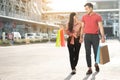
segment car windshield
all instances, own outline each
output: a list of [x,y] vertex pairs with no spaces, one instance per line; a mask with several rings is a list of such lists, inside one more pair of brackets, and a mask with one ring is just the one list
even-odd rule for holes
[[33,36],[33,34],[27,34],[27,36]]
[[41,35],[37,33],[36,36],[40,36]]

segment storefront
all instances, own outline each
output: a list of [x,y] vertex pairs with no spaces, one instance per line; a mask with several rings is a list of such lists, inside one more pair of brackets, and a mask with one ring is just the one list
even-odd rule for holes
[[[107,35],[108,34],[110,36],[112,36],[113,33],[113,37],[118,38],[120,39],[120,24],[119,26],[120,20],[120,0],[87,0],[88,2],[92,2],[94,6],[94,10],[97,11],[102,15],[103,19],[103,24],[107,32],[108,29]],[[112,30],[109,31],[108,28]]]
[[55,29],[59,29],[59,26],[58,25],[54,25],[41,22],[37,22],[24,20],[14,19],[10,18],[0,17],[0,38],[2,38],[2,34],[3,32],[8,33],[15,32],[19,32],[22,38],[23,37],[24,39],[24,34],[27,33],[34,32],[35,33],[39,33],[40,32],[49,34],[52,33],[53,30]]

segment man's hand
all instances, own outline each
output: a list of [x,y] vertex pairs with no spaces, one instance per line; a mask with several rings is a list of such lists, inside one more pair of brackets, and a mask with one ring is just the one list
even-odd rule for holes
[[105,37],[101,37],[101,42],[104,43],[105,41]]

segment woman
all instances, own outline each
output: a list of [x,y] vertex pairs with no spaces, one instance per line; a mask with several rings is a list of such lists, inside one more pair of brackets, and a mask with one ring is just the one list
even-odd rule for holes
[[69,36],[67,40],[67,45],[69,53],[70,61],[72,72],[71,73],[72,75],[76,74],[76,67],[78,62],[80,47],[81,47],[81,43],[79,43],[80,37],[81,22],[79,21],[78,20],[75,12],[72,12],[69,17],[69,21],[66,26],[66,34]]

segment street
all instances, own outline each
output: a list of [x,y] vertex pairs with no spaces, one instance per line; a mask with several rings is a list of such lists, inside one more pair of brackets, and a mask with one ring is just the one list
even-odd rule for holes
[[94,65],[94,56],[92,52],[92,54],[93,74],[89,76],[86,76],[87,66],[85,56],[84,44],[82,44],[79,57],[79,61],[77,67],[77,71],[76,75],[71,76],[70,74],[71,70],[69,60],[69,55],[67,47],[55,47],[55,43],[49,42],[47,43],[31,44],[16,46],[10,46],[6,47],[0,46],[0,80],[119,80],[120,78],[120,49],[120,42],[116,40],[107,40],[105,44],[109,45],[108,46],[110,58],[110,62],[106,64],[102,65],[100,63],[100,72],[98,73],[95,72]]

